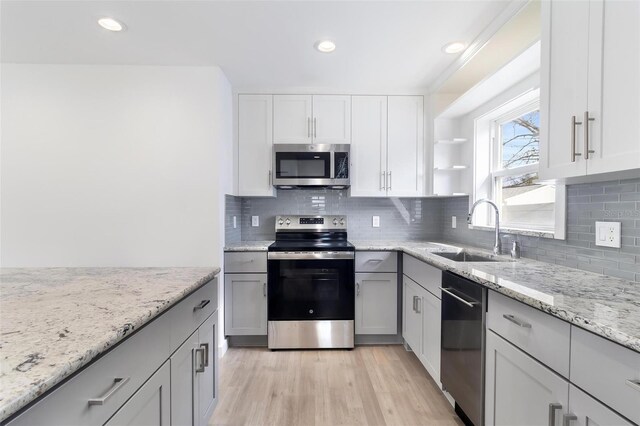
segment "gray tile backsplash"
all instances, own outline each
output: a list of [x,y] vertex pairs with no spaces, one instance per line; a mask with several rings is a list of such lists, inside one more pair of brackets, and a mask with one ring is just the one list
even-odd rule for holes
[[[274,239],[275,216],[282,214],[325,214],[347,215],[349,222],[349,238],[353,240],[428,240],[456,242],[491,249],[494,243],[494,232],[467,228],[466,219],[469,208],[469,197],[443,198],[355,198],[347,196],[347,191],[324,190],[279,190],[276,198],[226,197],[226,242]],[[640,282],[640,178],[567,186],[567,240],[561,240],[524,236],[502,235],[503,247],[509,248],[512,240],[517,239],[521,245],[522,256],[538,260],[586,270]],[[620,249],[595,246],[595,220],[621,222],[622,245]],[[380,216],[380,228],[372,228],[372,219],[374,215]],[[256,214],[260,219],[260,226],[252,227],[250,218]],[[239,217],[239,228],[233,229],[232,223],[233,214]],[[457,229],[451,228],[451,216],[457,216]]]

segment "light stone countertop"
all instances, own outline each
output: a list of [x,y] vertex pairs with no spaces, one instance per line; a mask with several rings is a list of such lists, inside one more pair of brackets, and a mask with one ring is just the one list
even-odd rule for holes
[[271,240],[267,240],[263,241],[244,241],[233,243],[226,244],[223,251],[230,252],[242,252],[263,251],[267,251],[269,245],[270,245],[275,241]]
[[[538,261],[522,258],[514,262],[507,256],[500,256],[506,262],[456,262],[434,254],[435,252],[450,251],[463,248],[473,253],[492,255],[487,251],[456,243],[413,241],[351,241],[357,251],[399,251],[415,257],[443,270],[448,270],[472,280],[488,288],[520,301],[640,353],[640,285],[631,281]],[[238,251],[266,251],[270,241],[247,241],[238,246]],[[225,251],[236,251],[236,246],[225,247]]]
[[221,268],[0,268],[0,421],[4,420],[110,348],[127,336],[215,277]]

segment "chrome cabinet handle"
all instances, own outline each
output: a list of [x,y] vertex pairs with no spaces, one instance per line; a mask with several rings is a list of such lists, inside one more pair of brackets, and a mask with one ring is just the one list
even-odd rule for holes
[[194,311],[202,309],[210,303],[210,300],[206,299],[208,300],[203,300],[197,305],[193,308]]
[[317,118],[314,117],[313,122],[313,137],[316,138],[317,138]]
[[413,304],[412,308],[415,313],[416,311],[416,296],[413,296]]
[[360,293],[360,283],[358,282],[356,282],[356,295],[359,295]]
[[385,190],[386,181],[385,176],[386,178],[386,174],[383,170],[381,173],[381,185],[380,190],[383,191]]
[[444,292],[453,297],[459,301],[463,303],[469,307],[474,307],[474,306],[479,304],[479,302],[475,301],[470,302],[456,295],[449,290],[453,290],[450,288],[446,288],[440,287],[440,290]]
[[555,426],[556,422],[556,410],[561,409],[562,409],[562,404],[556,403],[550,403],[549,406],[549,419],[548,426]]
[[109,390],[102,396],[98,398],[92,398],[88,400],[88,406],[97,405],[104,405],[107,400],[122,387],[130,380],[129,376],[124,378],[115,378],[113,384]]
[[421,298],[417,296],[416,297],[416,313],[421,313]]
[[576,116],[572,116],[571,119],[571,162],[575,162],[576,160],[576,156],[580,156],[583,154],[579,153],[576,153],[576,126],[582,124],[582,122],[580,122],[576,121]]
[[307,137],[310,138],[311,136],[311,119],[309,116],[307,119]]
[[391,190],[392,188],[392,173],[390,170],[388,173],[388,188],[386,189]]
[[368,259],[367,262],[378,263],[383,262],[383,259]]
[[209,359],[208,361],[209,355],[209,344],[207,343],[203,343],[199,346],[204,349],[203,359],[204,361],[204,367],[207,367],[209,364]]
[[268,173],[269,174],[268,187],[271,188],[272,186],[272,172],[270,169]]
[[595,153],[595,151],[589,149],[589,140],[590,136],[589,127],[589,122],[595,120],[595,118],[590,118],[589,116],[589,112],[585,110],[583,124],[584,122],[584,152],[585,156],[584,158],[588,160],[589,158],[589,154],[591,153]]
[[574,414],[566,414],[564,415],[563,416],[563,426],[570,426],[571,422],[575,420],[577,420],[577,416]]
[[503,318],[504,318],[520,327],[525,328],[532,328],[531,324],[517,318],[514,315],[510,314],[503,314]]
[[637,391],[640,391],[640,379],[627,379],[625,383],[629,386]]
[[266,297],[267,297],[267,290],[266,283],[267,282],[263,283],[263,296]]
[[199,367],[196,367],[195,372],[197,373],[201,373],[205,371],[204,358],[205,360],[204,355],[205,349],[202,347],[195,349],[195,356],[196,364],[198,364],[198,354],[201,354],[200,360]]

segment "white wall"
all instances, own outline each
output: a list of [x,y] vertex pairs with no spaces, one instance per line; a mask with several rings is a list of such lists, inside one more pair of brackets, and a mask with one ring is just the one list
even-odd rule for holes
[[231,87],[218,67],[185,67],[34,65],[3,64],[1,76],[1,172],[0,262],[4,267],[19,266],[216,266],[222,263],[224,191],[232,192],[233,177],[231,114]]

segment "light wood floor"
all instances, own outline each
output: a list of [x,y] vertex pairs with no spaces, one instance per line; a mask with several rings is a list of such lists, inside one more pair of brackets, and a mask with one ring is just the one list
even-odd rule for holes
[[406,352],[401,345],[387,346],[358,347],[352,351],[270,351],[265,348],[230,348],[221,361],[220,374],[220,399],[210,425],[377,425],[463,425],[413,353]]

